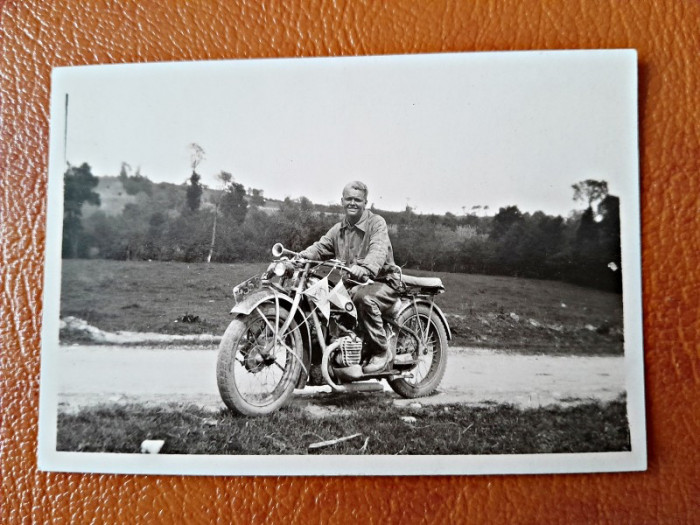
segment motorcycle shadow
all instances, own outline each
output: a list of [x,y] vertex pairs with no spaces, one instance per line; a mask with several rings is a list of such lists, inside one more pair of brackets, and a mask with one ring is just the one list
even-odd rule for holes
[[337,415],[352,415],[358,411],[364,411],[392,405],[398,396],[391,392],[355,392],[351,393],[345,392],[330,392],[321,390],[312,392],[304,391],[296,392],[288,406],[318,417]]

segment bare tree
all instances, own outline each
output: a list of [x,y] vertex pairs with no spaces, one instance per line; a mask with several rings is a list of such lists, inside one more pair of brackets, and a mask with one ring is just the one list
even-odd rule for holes
[[205,150],[201,146],[196,143],[191,143],[188,147],[192,150],[190,158],[191,160],[191,167],[194,173],[199,164],[204,160],[205,156]]
[[572,185],[574,192],[573,200],[587,202],[589,208],[592,208],[593,202],[604,200],[608,193],[608,186],[606,181],[599,181],[591,179],[587,179],[576,184]]
[[222,171],[215,177],[220,181],[222,186],[220,195],[215,200],[214,221],[213,219],[212,233],[209,252],[207,258],[207,263],[210,263],[215,246],[217,224],[219,208],[227,187],[231,182],[233,178],[231,173]]

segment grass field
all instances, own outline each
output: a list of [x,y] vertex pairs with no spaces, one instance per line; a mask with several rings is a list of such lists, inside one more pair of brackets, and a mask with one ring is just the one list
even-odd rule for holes
[[57,449],[63,451],[137,453],[144,439],[161,439],[166,442],[160,453],[184,454],[307,454],[309,444],[360,433],[354,439],[316,450],[313,454],[509,454],[630,451],[630,440],[624,399],[605,404],[590,403],[564,408],[517,409],[511,406],[470,407],[459,405],[398,409],[388,399],[380,403],[372,396],[346,395],[328,398],[330,415],[318,417],[295,405],[264,418],[253,419],[237,417],[225,410],[213,414],[194,406],[181,407],[173,405],[154,408],[140,405],[106,406],[83,409],[78,414],[58,414]]
[[[438,298],[438,303],[446,313],[454,336],[453,345],[511,349],[532,352],[619,355],[623,353],[622,298],[617,294],[579,287],[561,282],[479,275],[434,273],[443,279],[447,292]],[[88,260],[63,260],[62,272],[61,317],[75,316],[105,331],[123,330],[175,334],[222,334],[230,321],[229,312],[233,304],[231,291],[234,285],[264,270],[267,264],[222,264]],[[60,339],[65,343],[80,341],[83,334],[63,331]],[[406,273],[424,275],[428,273],[411,271]]]

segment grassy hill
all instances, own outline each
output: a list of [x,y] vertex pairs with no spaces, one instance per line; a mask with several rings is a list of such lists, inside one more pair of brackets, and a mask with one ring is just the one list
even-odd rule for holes
[[[164,199],[163,194],[177,195],[183,207],[186,199],[186,183],[181,184],[165,183],[154,183],[143,176],[143,182],[138,186],[132,185],[126,189],[123,182],[118,176],[99,176],[98,184],[94,191],[99,194],[101,203],[98,207],[88,203],[83,205],[82,214],[84,218],[88,218],[98,211],[102,212],[106,215],[112,217],[120,215],[128,203],[135,204],[150,199]],[[216,202],[219,198],[222,191],[218,189],[204,188],[202,196],[202,209],[214,208]],[[283,204],[283,200],[272,198],[264,198],[264,203],[257,207],[262,211],[269,214],[277,213]],[[316,212],[343,214],[339,205],[330,205],[312,204]],[[132,176],[129,181],[134,181]],[[247,199],[250,203],[250,195]]]
[[114,176],[106,176],[102,177],[98,177],[98,184],[94,191],[100,195],[100,206],[95,206],[87,203],[83,205],[82,214],[84,218],[89,217],[99,210],[109,216],[116,216],[122,213],[126,205],[130,203],[136,203],[139,195],[132,195],[128,194],[119,178]]

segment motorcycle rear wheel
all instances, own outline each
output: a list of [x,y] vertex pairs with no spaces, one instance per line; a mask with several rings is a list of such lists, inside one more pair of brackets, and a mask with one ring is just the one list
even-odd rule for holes
[[302,369],[303,341],[297,324],[293,319],[285,332],[275,341],[274,330],[282,327],[289,314],[287,310],[280,308],[278,320],[273,305],[263,305],[249,315],[235,319],[229,325],[220,343],[217,364],[217,382],[219,391],[223,401],[230,410],[246,416],[263,416],[278,410],[290,400]]
[[[416,308],[411,306],[402,312],[398,320],[399,327],[406,326],[423,337],[426,342],[422,353],[417,347],[413,352],[413,356],[417,363],[411,370],[413,378],[400,378],[389,381],[389,385],[396,393],[405,398],[417,398],[427,396],[435,392],[445,373],[447,361],[447,334],[442,321],[435,311],[431,311],[428,305],[419,304]],[[413,336],[399,328],[397,335],[397,350],[403,346],[410,345],[419,346]]]

